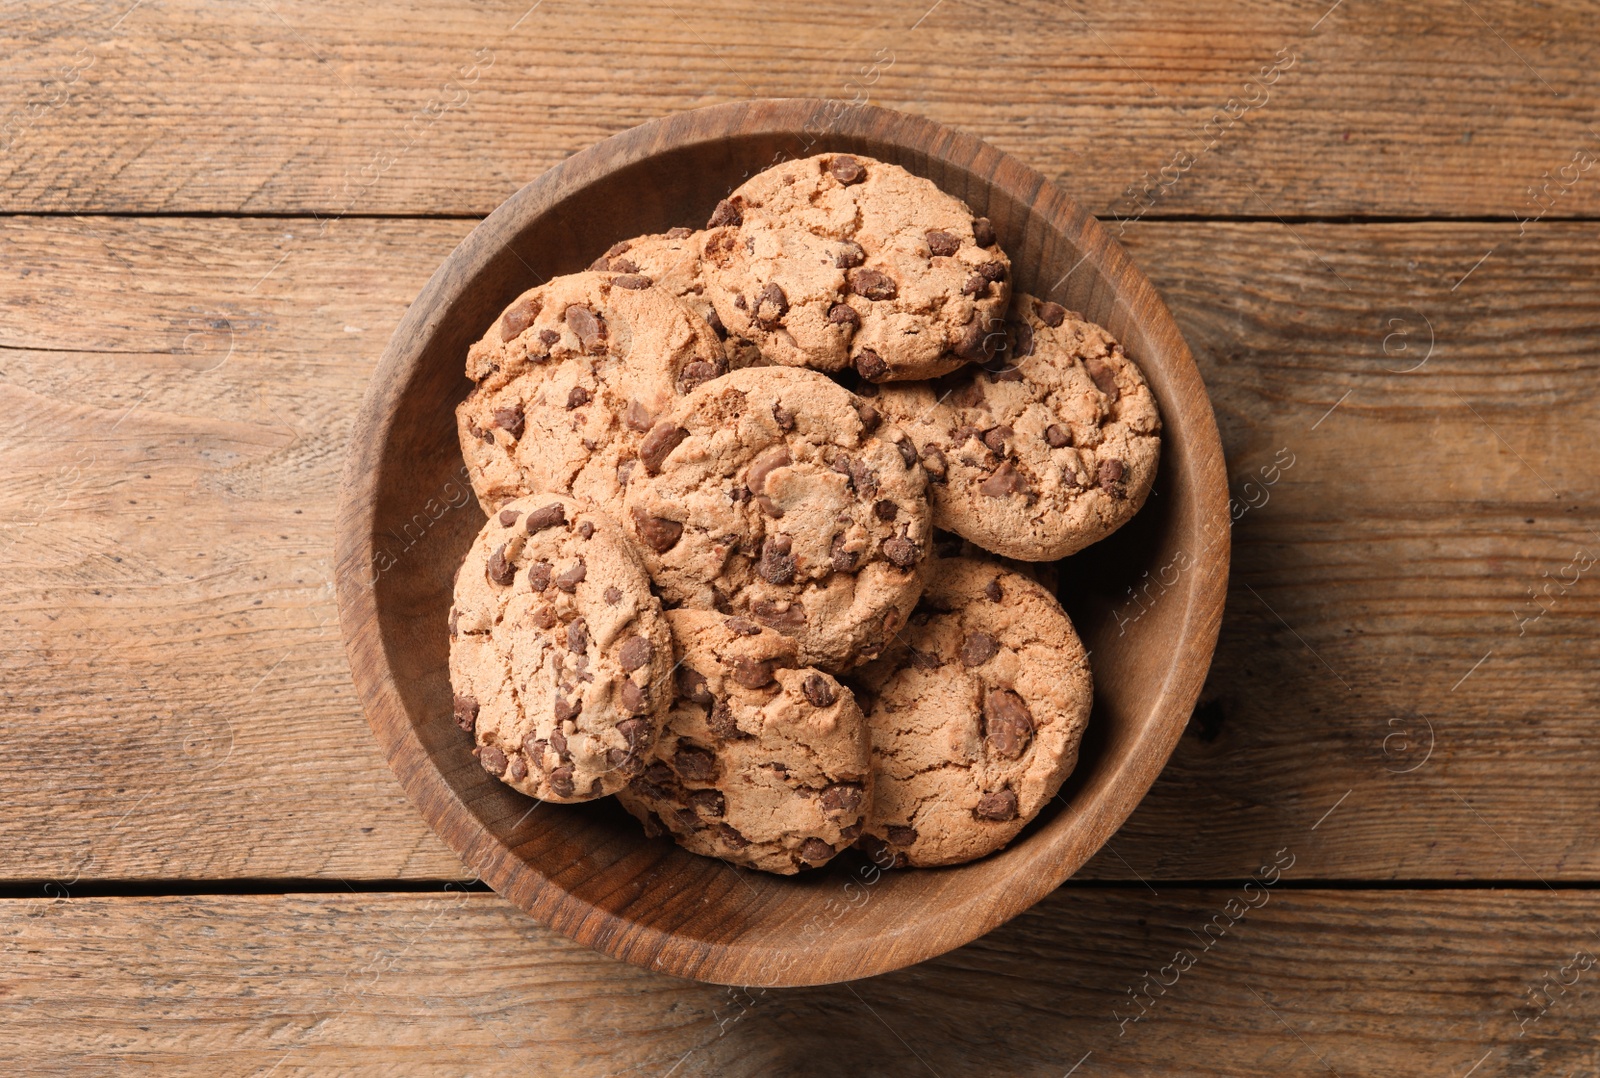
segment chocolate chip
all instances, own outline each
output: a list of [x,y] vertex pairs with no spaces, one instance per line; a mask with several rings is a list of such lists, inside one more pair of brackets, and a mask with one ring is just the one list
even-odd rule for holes
[[[558,691],[554,698],[553,705],[553,714],[558,723],[577,718],[582,709],[582,699],[578,698],[568,701]],[[564,752],[564,739],[561,746],[557,751]]]
[[622,594],[620,590],[614,586],[610,586],[606,588],[603,598],[607,605],[615,605],[620,602],[622,598]]
[[873,508],[874,514],[879,520],[887,522],[895,519],[898,513],[899,507],[894,501],[886,499],[877,502]]
[[875,407],[863,400],[857,399],[852,402],[863,427],[863,435],[870,435],[876,431],[881,422],[881,415]]
[[1035,309],[1036,316],[1048,326],[1055,328],[1061,326],[1067,314],[1067,310],[1060,304],[1049,301],[1037,301]]
[[650,725],[646,720],[638,718],[630,718],[619,722],[616,727],[617,732],[623,737],[630,753],[636,753],[647,747],[651,740],[651,730]]
[[735,295],[733,303],[737,309],[744,310],[748,310],[748,304],[742,293]]
[[734,682],[746,688],[753,689],[763,688],[773,682],[773,662],[769,660],[754,660],[746,658],[737,658],[732,664],[730,676]]
[[987,447],[996,454],[1004,456],[1006,449],[1006,442],[1015,434],[1012,427],[1002,424],[983,432],[982,440]]
[[1123,463],[1119,460],[1112,459],[1101,463],[1098,470],[1097,477],[1099,486],[1106,489],[1111,489],[1122,480],[1125,471]]
[[460,615],[458,610],[452,608],[449,615],[448,622],[449,637],[455,638],[458,634],[459,617]]
[[632,459],[621,461],[617,467],[616,472],[618,483],[622,486],[626,486],[629,481],[638,462]]
[[582,406],[590,401],[591,395],[589,390],[581,386],[573,386],[569,392],[566,403],[566,408],[570,410]]
[[579,557],[574,565],[555,578],[555,584],[561,590],[569,594],[574,593],[579,583],[583,582],[586,577],[586,566],[583,558]]
[[740,226],[743,222],[742,213],[739,205],[734,201],[724,199],[719,201],[707,223],[706,228],[713,229],[725,226]]
[[775,519],[781,518],[784,514],[782,507],[770,497],[764,494],[756,496],[757,504],[764,514]]
[[1035,349],[1034,331],[1028,324],[1024,322],[1009,323],[1011,341],[1008,348],[1010,361],[1015,362],[1034,354]]
[[728,332],[714,308],[707,306],[703,312],[705,320],[710,327],[720,339],[726,340]]
[[528,766],[524,757],[520,755],[514,755],[510,759],[507,775],[514,782],[523,780],[528,775]]
[[636,272],[637,266],[631,271],[613,278],[612,283],[615,287],[631,290],[644,290],[650,288],[653,283],[649,277]]
[[551,747],[560,758],[565,759],[570,757],[568,742],[564,732],[559,728],[552,731],[549,741]]
[[693,234],[693,230],[689,228],[680,226],[669,229],[665,234],[668,239],[680,239],[687,238]]
[[678,377],[677,388],[680,394],[686,395],[706,382],[726,373],[725,366],[705,360],[695,360],[685,365]]
[[1035,728],[1031,712],[1018,694],[1010,690],[1000,689],[988,691],[983,700],[984,735],[989,747],[1002,758],[1012,760],[1019,758],[1027,749]]
[[619,699],[624,709],[631,715],[639,715],[647,712],[649,704],[647,692],[630,679],[625,678],[620,681],[618,688]]
[[582,540],[587,540],[591,538],[595,530],[595,526],[592,521],[585,520],[578,523],[576,529],[577,533]]
[[547,630],[556,625],[559,619],[552,607],[546,605],[539,608],[534,615],[534,623],[541,629]]
[[788,466],[793,462],[787,446],[780,445],[765,451],[754,460],[746,471],[745,484],[752,493],[765,493],[766,481],[771,472],[778,468]]
[[761,627],[749,619],[743,617],[736,616],[725,619],[724,624],[727,629],[736,635],[749,636],[755,636],[761,633]]
[[847,276],[847,283],[850,291],[870,300],[876,301],[894,299],[898,293],[897,283],[885,274],[875,270],[859,268],[850,270]]
[[773,404],[772,412],[775,422],[780,429],[787,432],[795,429],[795,415],[794,411],[783,406],[781,401]]
[[579,617],[568,625],[566,636],[566,641],[568,650],[575,653],[583,653],[587,651],[589,640],[585,618]]
[[842,269],[850,269],[864,264],[866,254],[863,247],[855,241],[842,241],[835,258],[835,268]]
[[1073,441],[1070,431],[1066,428],[1058,424],[1051,424],[1045,429],[1044,436],[1047,443],[1051,448],[1059,448],[1071,446]]
[[856,158],[848,155],[841,155],[833,157],[828,166],[828,170],[841,184],[846,186],[861,182],[865,179],[865,170]]
[[985,296],[989,290],[990,282],[980,274],[973,274],[967,278],[962,288],[962,294],[977,297]]
[[945,663],[934,653],[921,651],[913,647],[909,649],[908,660],[913,667],[924,670],[935,670],[941,668]]
[[644,636],[635,635],[628,638],[621,645],[618,652],[618,659],[624,672],[631,672],[649,664],[654,656],[654,645]]
[[675,770],[683,778],[692,781],[710,781],[716,776],[717,768],[715,755],[710,751],[680,742],[672,761]]
[[453,710],[455,722],[462,730],[471,733],[474,729],[475,723],[480,707],[478,701],[471,696],[456,694],[453,698]]
[[802,860],[815,864],[821,864],[832,858],[836,852],[832,846],[821,838],[813,837],[806,839],[801,845],[798,852]]
[[566,523],[565,510],[564,506],[559,503],[553,503],[530,512],[525,523],[526,531],[531,535],[550,527]]
[[629,777],[635,777],[641,773],[644,767],[643,760],[636,754],[626,750],[613,748],[608,750],[606,754],[606,759],[609,765],[614,769]]
[[719,824],[716,832],[725,844],[736,849],[748,848],[749,840],[734,828],[726,824]]
[[890,539],[883,544],[883,552],[894,565],[902,569],[909,569],[919,561],[921,553],[917,545],[903,534]]
[[917,839],[917,831],[911,826],[889,825],[886,829],[887,840],[895,845],[906,846],[913,844]]
[[986,663],[998,653],[999,644],[995,637],[985,632],[978,631],[967,634],[960,650],[960,658],[965,666],[974,667]]
[[797,571],[797,559],[790,553],[792,542],[789,536],[782,533],[777,533],[766,538],[763,543],[760,558],[755,568],[758,575],[771,584],[780,585],[792,583]]
[[641,442],[639,453],[639,458],[650,475],[658,474],[665,457],[688,436],[688,430],[664,420],[655,425]]
[[508,761],[504,752],[496,746],[487,745],[482,747],[480,754],[480,763],[486,771],[497,776],[504,774]]
[[591,269],[597,269],[612,259],[628,251],[632,245],[633,240],[621,240],[610,246],[602,256],[591,265]]
[[648,431],[653,423],[653,418],[645,407],[638,399],[634,398],[629,401],[624,413],[624,421],[626,426],[635,431],[640,432]]
[[865,794],[864,786],[860,783],[852,782],[832,783],[824,788],[819,799],[824,809],[839,813],[854,813],[862,804]]
[[1002,590],[998,576],[987,584],[984,589],[985,596],[992,602],[998,603],[1003,599]]
[[926,232],[925,236],[933,256],[950,256],[955,254],[959,249],[961,241],[957,236],[947,232],[935,230]]
[[758,600],[751,605],[751,614],[756,620],[786,636],[794,636],[806,628],[807,620],[804,608],[799,602],[780,604],[771,600]]
[[986,326],[986,322],[994,322],[980,317],[975,317],[963,327],[960,337],[952,344],[952,351],[959,357],[968,361],[985,362],[994,356],[1004,338],[1003,332],[992,331]]
[[525,427],[525,415],[521,404],[514,404],[506,407],[496,408],[494,412],[494,425],[507,431],[513,439],[520,439]]
[[540,560],[530,565],[528,572],[528,579],[531,589],[536,593],[544,592],[550,585],[553,578],[553,567],[548,561]]
[[584,350],[593,353],[598,351],[600,344],[606,337],[605,324],[595,313],[585,306],[574,304],[566,309],[564,316],[565,323],[578,338]]
[[836,303],[830,307],[827,316],[828,323],[834,325],[848,325],[852,330],[859,329],[861,322],[859,314],[846,303]]
[[726,810],[725,797],[719,790],[695,790],[688,793],[688,801],[702,816],[719,817],[724,815]]
[[517,520],[520,519],[521,513],[517,510],[507,509],[501,511],[498,515],[498,521],[502,527],[509,527],[514,526]]
[[542,309],[542,301],[530,298],[521,301],[503,314],[501,330],[502,341],[508,342],[517,337],[531,325]]
[[512,583],[516,570],[516,566],[505,558],[506,545],[502,544],[493,553],[489,559],[486,567],[488,580],[503,587]]
[[635,529],[641,539],[653,550],[658,553],[664,553],[672,549],[680,539],[684,527],[682,523],[661,517],[650,516],[636,507],[630,512]]
[[573,778],[574,768],[570,763],[557,768],[548,774],[548,784],[556,795],[562,797],[571,797],[574,792],[574,785]]
[[975,245],[982,247],[989,247],[995,245],[996,237],[992,224],[987,217],[974,218],[972,225]]
[[977,268],[977,272],[988,281],[997,282],[1005,279],[1008,269],[1005,263],[997,261],[991,261],[980,264]]
[[1015,467],[1012,461],[1007,460],[978,487],[981,494],[993,498],[1001,498],[1013,493],[1027,494],[1028,488],[1025,480]]
[[686,665],[678,666],[675,676],[679,696],[692,702],[703,706],[712,704],[713,698],[708,689],[706,679],[701,673]]
[[836,684],[830,679],[820,674],[815,673],[806,677],[802,684],[802,691],[806,698],[813,706],[821,708],[831,706],[837,698]]
[[996,792],[982,794],[973,814],[979,819],[1001,822],[1015,819],[1018,814],[1018,801],[1016,793],[1008,788]]
[[759,291],[754,316],[757,322],[764,328],[770,330],[779,325],[790,308],[785,294],[778,284],[769,282]]
[[544,329],[539,332],[538,336],[540,341],[547,346],[553,346],[560,340],[560,336],[559,332],[553,329]]
[[830,552],[830,562],[834,571],[845,572],[854,571],[859,561],[860,550],[846,548],[846,538],[843,533],[833,536]]
[[745,736],[738,727],[727,701],[716,701],[707,717],[707,725],[715,735],[726,740],[736,740]]
[[872,348],[862,348],[856,357],[855,364],[858,373],[864,378],[870,381],[880,381],[891,372],[888,365]]
[[947,469],[947,464],[943,451],[936,446],[928,445],[923,448],[921,456],[924,469],[931,475],[941,478],[945,476]]
[[1111,366],[1096,358],[1091,358],[1085,362],[1085,367],[1089,375],[1101,392],[1107,396],[1111,402],[1115,402],[1120,398],[1120,392],[1115,373]]

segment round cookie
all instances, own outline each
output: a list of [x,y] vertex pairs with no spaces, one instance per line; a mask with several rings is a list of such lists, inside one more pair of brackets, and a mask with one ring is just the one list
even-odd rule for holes
[[898,430],[882,425],[874,408],[816,371],[765,366],[738,370],[704,385],[678,403],[646,436],[640,450],[640,470],[626,490],[624,527],[638,543],[652,580],[669,606],[685,606],[742,615],[794,638],[801,662],[839,672],[879,653],[903,624],[922,589],[920,566],[931,540],[925,478],[909,440]]
[[939,562],[924,599],[894,650],[856,673],[873,743],[874,798],[859,845],[878,863],[923,866],[956,864],[976,858],[1003,847],[1052,799],[1075,766],[1078,747],[1092,704],[1092,680],[1086,654],[1066,614],[1035,581],[982,559],[953,559]]
[[985,368],[973,367],[934,382],[881,387],[871,402],[911,436],[928,473],[935,523],[994,553],[1026,561],[1058,560],[1102,538],[1134,516],[1148,495],[1159,461],[1161,424],[1156,402],[1140,371],[1105,330],[1058,306],[1020,293],[1013,304],[1006,351]]
[[932,377],[994,354],[1009,295],[1010,266],[987,219],[975,217],[965,203],[900,167],[866,157],[826,154],[774,166],[745,182],[716,208],[702,244],[707,292],[730,336],[754,341],[769,362],[834,371],[851,366],[872,382]]
[[666,832],[689,851],[772,872],[787,874],[823,864],[857,839],[870,799],[871,750],[865,721],[850,691],[827,674],[799,664],[792,640],[745,619],[696,610],[667,611],[679,660],[676,670],[678,696],[644,774],[618,794],[618,800],[654,835]]
[[474,735],[483,768],[520,792],[548,801],[579,802],[616,792],[640,772],[671,701],[672,637],[642,566],[615,521],[566,496],[534,494],[508,503],[485,524],[457,574],[450,620],[450,665],[456,723]]
[[646,275],[586,272],[557,278],[520,296],[468,352],[467,375],[479,384],[457,408],[458,435],[473,487],[487,513],[511,499],[538,490],[563,491],[596,505],[612,505],[625,484],[643,434],[676,398],[728,369],[722,343],[710,326],[665,288],[656,287]]

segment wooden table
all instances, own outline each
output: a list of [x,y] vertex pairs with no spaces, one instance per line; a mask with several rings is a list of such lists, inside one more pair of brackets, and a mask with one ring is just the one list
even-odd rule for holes
[[[1595,10],[1511,0],[1081,3],[640,3],[474,0],[459,4],[21,0],[0,12],[0,406],[0,617],[0,1064],[7,1073],[402,1074],[1566,1075],[1600,1070],[1600,831],[1597,820],[1600,617],[1600,144]],[[1239,504],[1227,617],[1208,686],[1184,740],[1144,805],[1080,876],[1015,922],[939,960],[863,983],[764,994],[670,980],[588,953],[480,890],[405,800],[370,739],[348,678],[329,581],[335,484],[362,389],[391,328],[443,255],[510,192],[568,154],[648,118],[729,98],[783,95],[870,99],[973,131],[1042,170],[1110,223],[1172,305],[1212,392]]]

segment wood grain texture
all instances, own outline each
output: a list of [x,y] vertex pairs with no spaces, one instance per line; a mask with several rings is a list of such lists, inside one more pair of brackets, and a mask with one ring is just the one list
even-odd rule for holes
[[[1600,204],[1594,173],[1559,176],[1580,151],[1600,155],[1591,109],[1600,50],[1575,11],[1525,0],[1456,4],[1302,3],[1158,4],[898,1],[869,7],[837,0],[794,6],[723,0],[695,4],[474,2],[441,10],[418,0],[390,0],[357,8],[292,0],[230,5],[181,0],[130,6],[77,1],[14,4],[0,30],[0,79],[9,89],[0,116],[0,208],[11,210],[297,213],[487,213],[520,186],[570,154],[648,119],[728,99],[783,96],[865,99],[963,128],[1040,169],[1097,214],[1517,215],[1595,213]],[[1171,184],[1149,201],[1140,192],[1166,166]]]
[[[1304,837],[1299,867],[1311,878],[1600,878],[1600,845],[1588,825],[1600,764],[1589,722],[1600,698],[1594,625],[1600,594],[1594,570],[1536,612],[1526,593],[1565,576],[1578,547],[1600,555],[1595,535],[1600,334],[1594,224],[1357,226],[1145,222],[1125,239],[1175,311],[1215,401],[1236,495],[1286,446],[1297,461],[1235,527],[1234,582],[1204,707],[1147,800],[1083,876],[1241,877],[1287,833]],[[9,402],[3,445],[0,683],[0,838],[6,879],[261,877],[441,878],[463,873],[406,801],[371,743],[349,685],[328,582],[333,495],[350,415],[393,323],[470,223],[340,220],[320,234],[313,223],[195,219],[85,220],[0,220],[0,300],[19,316],[0,321],[0,390]],[[1426,341],[1429,316],[1438,342],[1426,366],[1403,377]],[[190,318],[229,318],[234,352],[218,367],[228,336]],[[1437,747],[1420,768],[1426,731],[1433,722]],[[1450,287],[1491,248],[1496,251],[1453,293]]]
[[1590,1074],[1600,1062],[1592,1033],[1600,1019],[1595,896],[1573,892],[1291,890],[1278,888],[1181,890],[1066,888],[982,940],[910,970],[846,985],[788,990],[721,989],[651,974],[597,955],[537,925],[492,894],[437,894],[79,899],[0,905],[0,1060],[9,1072],[42,1075],[151,1072],[176,1075],[361,1075],[558,1074],[576,1077],[685,1075],[995,1075],[1058,1078],[1078,1064],[1077,1075],[1380,1076],[1481,1073],[1515,1076]]

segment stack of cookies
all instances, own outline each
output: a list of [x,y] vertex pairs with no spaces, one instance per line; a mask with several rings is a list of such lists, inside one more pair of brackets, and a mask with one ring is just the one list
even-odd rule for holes
[[458,574],[449,624],[455,717],[487,772],[531,797],[569,804],[613,795],[647,828],[694,852],[781,874],[822,865],[853,845],[884,866],[957,864],[1002,848],[1050,801],[1074,767],[1093,692],[1087,656],[1052,587],[1050,563],[1111,533],[1143,505],[1159,459],[1159,412],[1141,373],[1106,332],[1056,304],[1011,291],[1011,264],[987,219],[902,167],[837,153],[776,165],[723,199],[701,232],[682,228],[615,244],[585,272],[554,279],[518,297],[469,351],[466,368],[476,387],[458,409],[459,441],[487,521]]

